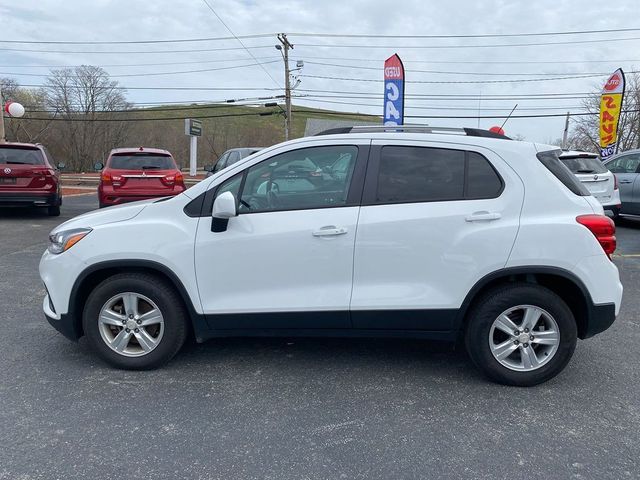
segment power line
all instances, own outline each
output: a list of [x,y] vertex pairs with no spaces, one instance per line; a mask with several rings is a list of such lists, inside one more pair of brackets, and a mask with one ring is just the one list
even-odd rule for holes
[[[100,64],[95,66],[102,68],[123,67],[138,67],[157,66],[178,65],[201,64],[232,62],[244,61],[246,59],[232,58],[225,59],[221,59],[201,61],[168,62],[150,63],[122,64]],[[19,65],[0,65],[0,68],[74,68],[82,66],[80,65],[53,65],[31,64],[23,64]],[[273,56],[268,57],[255,57],[259,60],[271,60],[278,59],[281,57]]]
[[[546,75],[550,76],[577,75],[592,75],[596,76],[603,75],[610,75],[612,72],[591,72],[583,73],[565,72],[547,73],[543,72],[527,73],[518,72],[516,73],[492,72],[477,72],[455,71],[424,70],[414,69],[407,69],[408,72],[413,73],[445,74],[456,75],[467,75],[490,76],[514,76],[518,75],[527,76],[537,76]],[[377,67],[372,67],[353,65],[344,65],[332,63],[309,61],[305,61],[305,64],[338,67],[347,69],[368,70],[381,71],[381,68]],[[411,62],[402,62],[406,64]]]
[[[252,67],[258,65],[277,63],[278,59],[273,61],[232,66],[216,68],[180,71],[160,72],[151,72],[128,74],[109,74],[110,78],[136,77],[159,76],[183,74],[209,72],[227,70],[241,68]],[[41,77],[46,77],[50,74],[20,73],[12,72],[0,72],[0,75],[30,76]],[[73,74],[72,77],[77,77]]]
[[[590,74],[588,75],[574,75],[558,77],[517,79],[499,80],[410,80],[412,81],[405,80],[405,83],[422,84],[487,84],[510,83],[537,82],[564,80],[590,78],[599,77],[603,74]],[[383,79],[368,79],[348,77],[341,77],[303,74],[299,77],[347,81],[381,83]],[[635,70],[627,73],[637,73]]]
[[[628,60],[555,60],[533,61],[488,60],[438,60],[434,59],[426,60],[415,60],[404,57],[402,63],[407,64],[417,63],[428,64],[487,64],[491,65],[498,64],[577,64],[592,63],[599,64],[603,63],[608,64],[615,64],[640,62],[640,59]],[[335,57],[313,56],[305,55],[299,59],[311,60],[353,61],[383,63],[384,58],[379,59],[373,58],[355,58]]]
[[[247,113],[224,114],[218,115],[196,115],[173,117],[161,117],[139,118],[96,118],[92,119],[80,118],[64,118],[56,117],[40,118],[36,117],[24,118],[27,119],[37,121],[54,121],[77,122],[126,122],[149,121],[158,121],[183,120],[186,118],[202,119],[235,117],[252,116],[265,116],[276,115],[280,113],[279,111],[268,112]],[[111,112],[95,112],[100,115],[107,115]],[[12,117],[5,116],[5,118],[10,118]]]
[[247,39],[273,37],[277,34],[273,33],[264,33],[262,34],[255,34],[239,36],[225,37],[209,37],[201,38],[179,39],[130,40],[108,41],[49,41],[27,40],[0,40],[0,43],[19,44],[43,44],[66,45],[104,45],[127,44],[152,44],[175,43],[187,43],[200,42],[217,41],[232,40],[240,38]]
[[218,19],[222,24],[240,44],[245,50],[254,60],[255,62],[259,64],[261,68],[275,84],[279,87],[279,83],[275,79],[258,61],[251,52],[244,44],[240,38],[234,34],[234,33],[213,8],[207,0],[202,0],[205,4]]
[[571,35],[630,32],[640,31],[640,28],[624,28],[620,29],[614,29],[592,30],[570,31],[540,32],[514,33],[501,34],[497,33],[485,34],[461,34],[441,35],[436,34],[422,35],[397,35],[375,34],[352,34],[318,33],[310,33],[304,32],[292,33],[288,34],[292,36],[313,37],[336,38],[378,38],[401,39],[435,39],[458,38],[493,38],[516,37]]
[[458,49],[481,48],[518,47],[536,46],[559,45],[587,44],[598,43],[640,40],[640,37],[629,37],[627,38],[613,38],[590,40],[580,40],[556,42],[539,42],[521,43],[499,44],[469,45],[373,45],[369,44],[365,45],[343,44],[311,44],[297,43],[296,45],[302,47],[346,48],[370,48],[377,49],[381,48],[394,50],[409,49]]
[[153,50],[131,51],[120,50],[118,51],[91,51],[53,50],[31,49],[24,49],[0,47],[0,51],[23,52],[48,53],[77,54],[114,54],[118,55],[125,54],[160,54],[205,52],[224,51],[230,51],[239,50],[273,48],[271,45],[259,45],[257,46],[231,47],[199,49],[177,50]]

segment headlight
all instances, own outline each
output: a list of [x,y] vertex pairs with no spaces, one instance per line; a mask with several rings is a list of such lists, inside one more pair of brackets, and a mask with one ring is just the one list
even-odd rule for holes
[[90,228],[81,228],[77,229],[72,229],[49,234],[49,242],[48,251],[53,254],[58,254],[62,253],[70,248],[92,231]]

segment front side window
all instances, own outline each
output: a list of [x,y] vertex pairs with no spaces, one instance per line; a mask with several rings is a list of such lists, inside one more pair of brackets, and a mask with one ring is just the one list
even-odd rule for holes
[[636,173],[640,164],[640,154],[631,154],[622,156],[606,164],[606,167],[613,173]]
[[[240,198],[239,213],[250,213],[283,210],[293,210],[341,206],[346,205],[348,192],[356,161],[358,150],[356,146],[326,146],[301,149],[274,156],[246,170],[246,177]],[[339,161],[339,169],[334,167]]]

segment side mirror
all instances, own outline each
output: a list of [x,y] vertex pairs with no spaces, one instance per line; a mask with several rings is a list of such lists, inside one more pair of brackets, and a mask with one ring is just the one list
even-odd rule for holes
[[218,196],[215,200],[212,211],[212,220],[211,231],[217,233],[226,231],[229,219],[230,218],[237,216],[236,204],[236,200],[232,192],[227,191]]
[[101,162],[97,162],[94,164],[94,168],[96,171],[100,171],[103,170],[104,166],[105,165]]
[[57,167],[59,170],[63,170],[66,166],[67,165],[63,162],[59,162],[57,165]]
[[213,169],[213,165],[209,164],[208,165],[204,165],[203,169],[208,172],[211,172]]

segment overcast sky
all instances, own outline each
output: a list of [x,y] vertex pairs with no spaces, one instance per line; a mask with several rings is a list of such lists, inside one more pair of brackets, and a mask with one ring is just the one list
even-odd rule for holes
[[[600,2],[573,0],[473,0],[442,1],[408,0],[389,2],[366,0],[280,1],[240,0],[208,1],[236,36],[287,31],[294,46],[291,65],[300,59],[305,61],[294,104],[382,115],[382,67],[384,59],[397,52],[404,61],[407,79],[405,115],[478,116],[506,115],[517,102],[516,115],[580,112],[580,98],[513,99],[497,101],[490,95],[573,94],[578,97],[598,89],[608,75],[580,79],[523,81],[557,76],[608,73],[620,66],[629,71],[640,65],[640,40],[614,41],[623,38],[640,38],[640,31],[604,34],[494,38],[426,39],[302,37],[293,32],[390,35],[442,35],[501,34],[636,28],[640,26],[638,0],[621,0],[607,3],[606,8]],[[129,87],[206,87],[220,90],[128,90],[128,100],[139,103],[224,100],[282,94],[283,68],[275,37],[243,39],[252,53],[269,73],[256,66],[204,72],[161,75],[147,74],[241,66],[256,62],[237,40],[184,43],[104,45],[0,44],[0,76],[14,77],[21,84],[42,84],[48,69],[41,66],[101,65],[123,85]],[[23,0],[0,4],[0,16],[3,26],[2,40],[75,41],[116,41],[182,39],[229,36],[229,32],[202,0],[57,0]],[[530,140],[544,142],[561,137],[564,118],[512,119],[506,125],[507,134],[520,134]],[[404,123],[428,123],[432,125],[478,126],[478,119],[441,119],[407,118]],[[478,47],[482,45],[573,42],[577,41],[590,43],[529,46]],[[471,99],[418,98],[413,95],[471,95]],[[480,119],[480,126],[486,128],[503,121],[497,119]],[[504,83],[452,83],[513,80],[520,81]],[[314,77],[336,77],[371,81],[337,80]]]

